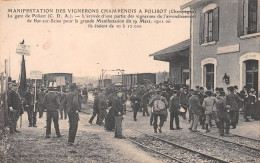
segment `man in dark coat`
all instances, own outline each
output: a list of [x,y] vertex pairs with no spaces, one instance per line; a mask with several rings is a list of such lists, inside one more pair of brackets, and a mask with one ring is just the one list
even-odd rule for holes
[[100,115],[98,106],[99,104],[99,97],[98,92],[96,89],[94,93],[95,94],[93,107],[93,111],[92,116],[89,121],[90,124],[92,124],[93,118],[94,120],[95,116],[97,116],[96,123],[97,124],[98,124],[99,118],[99,113]]
[[29,126],[27,127],[38,127],[36,126],[37,116],[38,109],[37,105],[38,95],[36,92],[36,101],[35,98],[35,88],[32,87],[25,95],[26,102],[26,106],[28,115]]
[[8,107],[10,112],[9,113],[9,119],[10,133],[13,134],[15,132],[19,133],[21,132],[17,130],[17,122],[19,118],[20,114],[22,114],[22,106],[20,96],[17,91],[18,90],[17,87],[16,83],[9,83],[9,87],[8,96],[7,101],[8,99]]
[[80,105],[79,94],[76,89],[76,84],[74,83],[72,83],[70,88],[71,92],[69,93],[68,94],[66,98],[66,105],[68,113],[69,121],[69,132],[68,141],[69,145],[73,145],[74,144],[77,131],[78,128],[79,114],[78,112],[82,110],[80,110]]
[[218,101],[216,103],[217,116],[219,120],[219,122],[218,123],[220,136],[224,136],[224,127],[226,130],[226,134],[229,134],[230,121],[228,113],[228,110],[226,106],[225,92],[220,92],[219,95]]
[[145,116],[145,113],[148,117],[149,115],[148,108],[149,100],[151,95],[151,91],[146,92],[143,96],[142,95],[141,101],[143,109],[143,116]]
[[64,115],[64,119],[67,119],[67,115],[66,104],[65,106],[66,102],[66,94],[64,88],[62,91],[60,86],[59,90],[59,94],[58,94],[60,101],[60,117],[61,115],[60,119],[63,119],[63,115]]
[[239,102],[242,102],[242,99],[236,94],[234,94],[234,88],[232,87],[229,88],[230,93],[231,94],[227,95],[227,104],[230,108],[230,113],[229,111],[231,122],[231,127],[232,125],[234,130],[235,129],[238,121],[238,115],[237,115],[239,112]]
[[170,130],[174,130],[173,126],[173,122],[175,118],[176,129],[179,130],[181,129],[179,125],[179,108],[180,110],[179,97],[177,95],[178,90],[177,92],[177,90],[173,90],[173,94],[171,98],[170,99],[169,103],[170,119]]
[[133,115],[134,121],[137,121],[137,113],[140,108],[141,98],[135,93],[134,92],[130,98],[131,105],[133,109]]
[[186,119],[187,105],[186,96],[188,95],[187,90],[186,86],[185,88],[184,86],[181,90],[179,97],[179,102],[181,106],[185,111],[186,112],[182,113],[183,120],[184,119]]
[[115,119],[115,136],[113,137],[118,138],[120,138],[118,139],[124,138],[122,134],[122,128],[123,112],[123,106],[122,95],[123,95],[121,90],[119,90],[117,91],[117,95],[114,99],[113,97],[112,103],[112,107],[111,107],[113,115],[114,115]]
[[42,118],[44,109],[43,106],[43,100],[46,93],[44,91],[44,87],[42,87],[40,92],[38,94],[39,98],[38,102],[39,112],[39,118]]
[[191,115],[191,120],[189,128],[189,130],[196,132],[197,130],[197,128],[199,120],[201,113],[201,104],[198,96],[199,94],[199,92],[195,91],[193,95],[190,97],[189,102],[189,108]]
[[56,132],[57,137],[61,137],[60,131],[59,128],[59,122],[58,124],[59,118],[60,100],[57,94],[54,90],[53,88],[50,88],[48,93],[45,96],[43,101],[43,105],[47,112],[47,120],[46,134],[45,138],[50,138],[51,130],[51,124],[53,119],[54,125]]

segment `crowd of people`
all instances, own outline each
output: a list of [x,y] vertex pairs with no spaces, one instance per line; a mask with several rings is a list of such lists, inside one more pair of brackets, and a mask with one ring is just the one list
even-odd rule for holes
[[[229,86],[225,92],[223,88],[217,88],[214,90],[206,89],[202,87],[196,86],[196,89],[187,89],[187,87],[176,87],[165,84],[167,85],[147,86],[141,85],[128,89],[123,89],[122,93],[119,97],[120,105],[117,107],[113,104],[113,100],[117,95],[109,88],[103,88],[99,91],[95,90],[94,94],[95,96],[93,108],[93,114],[89,122],[91,125],[96,115],[97,117],[96,124],[101,126],[104,125],[107,130],[115,131],[115,120],[119,111],[121,115],[126,113],[126,101],[129,100],[132,108],[133,120],[137,122],[137,115],[139,111],[145,116],[150,116],[150,124],[153,128],[155,133],[162,132],[162,128],[165,122],[167,121],[168,113],[170,113],[170,130],[181,130],[179,117],[189,121],[189,130],[196,133],[198,126],[201,125],[201,128],[206,132],[210,132],[210,128],[215,125],[219,130],[220,135],[224,136],[224,129],[227,135],[231,126],[234,130],[238,124],[239,115],[240,111],[244,113],[244,118],[245,122],[249,122],[249,118],[259,120],[259,100],[257,104],[256,92],[253,88],[247,89],[246,85],[239,93],[237,86]],[[118,122],[121,129],[122,122],[123,121]],[[115,113],[115,108],[121,108]],[[115,135],[115,137],[122,137],[122,135]],[[149,114],[148,108],[152,108]],[[102,122],[105,118],[105,123]],[[175,122],[175,129],[174,126],[174,120]]]
[[[229,86],[225,92],[223,88],[216,88],[214,91],[197,86],[195,90],[184,87],[179,87],[166,84],[156,85],[139,85],[126,89],[126,87],[116,87],[112,86],[103,88],[95,89],[93,92],[94,97],[93,110],[93,114],[89,120],[90,125],[96,116],[96,124],[104,127],[108,131],[114,131],[114,138],[124,138],[122,131],[122,121],[127,111],[126,103],[129,99],[132,110],[133,120],[137,122],[137,115],[139,111],[144,116],[150,116],[150,126],[153,126],[154,133],[162,132],[163,124],[167,122],[168,112],[170,118],[169,122],[170,130],[181,130],[180,121],[179,117],[189,121],[189,130],[196,133],[199,123],[206,132],[210,132],[210,128],[215,125],[219,130],[220,135],[229,134],[230,125],[234,130],[238,124],[239,114],[241,110],[244,114],[244,119],[247,123],[250,118],[260,120],[259,102],[256,98],[256,91],[252,88],[249,89],[245,86],[239,93],[237,86]],[[39,113],[39,118],[43,118],[43,112],[46,111],[46,134],[45,138],[50,138],[52,121],[53,121],[57,137],[62,137],[59,128],[59,119],[69,119],[69,129],[68,144],[73,145],[78,128],[79,114],[81,110],[81,104],[87,102],[88,98],[88,91],[85,87],[83,90],[77,88],[76,84],[72,83],[69,88],[42,87],[36,91],[34,87],[30,87],[23,97],[21,98],[18,91],[18,84],[10,82],[8,94],[9,124],[11,134],[20,133],[17,129],[17,122],[20,116],[26,111],[28,115],[28,127],[37,127],[37,113]]]

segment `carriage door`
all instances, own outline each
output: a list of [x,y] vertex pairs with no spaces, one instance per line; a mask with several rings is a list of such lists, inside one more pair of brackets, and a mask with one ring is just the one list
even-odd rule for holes
[[214,64],[207,64],[205,65],[206,71],[206,88],[213,89],[214,89]]
[[259,67],[258,62],[257,60],[247,60],[249,61],[245,61],[246,65],[246,85],[250,88],[254,88],[256,92],[256,95],[258,95],[258,65]]

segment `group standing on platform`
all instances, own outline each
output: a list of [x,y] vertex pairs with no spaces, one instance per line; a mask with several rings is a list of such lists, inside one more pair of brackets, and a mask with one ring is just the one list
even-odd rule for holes
[[[117,87],[111,86],[93,90],[94,103],[93,104],[93,113],[89,121],[91,125],[96,117],[95,123],[100,126],[104,126],[106,131],[114,131],[114,138],[124,138],[122,131],[122,121],[127,111],[132,112],[134,121],[138,121],[137,116],[139,112],[144,116],[150,116],[148,124],[153,127],[154,133],[161,132],[166,121],[169,115],[169,130],[181,130],[180,118],[189,122],[188,131],[197,132],[200,125],[203,130],[210,133],[210,128],[215,125],[219,130],[220,135],[228,134],[231,126],[234,130],[238,124],[239,114],[242,110],[245,122],[249,122],[250,118],[259,120],[259,103],[255,95],[255,90],[246,86],[239,93],[237,85],[228,87],[226,93],[222,87],[214,90],[215,91],[197,86],[195,90],[186,87],[174,86],[166,84],[159,85],[139,85],[127,89],[126,87]],[[88,99],[88,90],[85,88],[82,90],[77,87],[75,83],[72,83],[69,88],[42,87],[36,91],[34,87],[30,87],[25,94],[24,97],[20,97],[17,84],[10,81],[8,95],[9,119],[10,134],[21,133],[17,129],[17,122],[20,116],[25,110],[28,115],[28,127],[37,127],[37,113],[39,112],[39,118],[43,118],[43,112],[46,111],[46,134],[45,138],[50,138],[51,132],[51,123],[53,122],[57,137],[62,137],[59,128],[59,119],[69,119],[68,145],[73,145],[75,141],[76,135],[78,128],[79,115],[82,103],[86,104]],[[132,110],[127,110],[126,104],[129,100]]]

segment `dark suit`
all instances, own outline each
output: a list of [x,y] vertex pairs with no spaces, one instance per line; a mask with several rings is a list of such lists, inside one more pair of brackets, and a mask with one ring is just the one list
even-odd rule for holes
[[[34,102],[34,94],[30,93],[32,92],[28,92],[25,94],[26,104],[27,106],[28,104],[27,110],[29,125],[30,126],[36,126],[37,116],[38,109],[37,104],[38,103]],[[36,102],[38,99],[38,94],[36,94]],[[35,104],[35,108],[34,110],[34,106]]]
[[72,92],[68,93],[67,97],[66,98],[66,107],[68,112],[69,122],[69,133],[68,142],[70,143],[74,143],[78,127],[79,116],[78,111],[80,111],[80,102],[78,92],[74,91],[76,92]]
[[201,114],[201,105],[198,95],[192,95],[189,100],[189,108],[191,115],[191,119],[190,126],[189,128],[193,130],[197,130],[198,122],[199,122],[199,118]]
[[230,112],[229,112],[230,114],[231,124],[233,127],[234,128],[235,128],[238,122],[239,116],[239,102],[241,102],[242,101],[238,95],[233,93],[232,91],[228,96],[227,94],[227,105],[231,106],[230,107]]
[[179,125],[179,108],[180,110],[179,97],[174,95],[170,98],[169,104],[170,108],[169,106],[170,116],[170,128],[172,131],[173,127],[173,122],[175,118],[175,120],[176,128],[180,128]]
[[12,107],[13,109],[13,111],[9,112],[9,119],[10,133],[14,133],[12,132],[16,131],[17,122],[19,118],[20,114],[22,111],[22,106],[19,94],[13,90],[9,90],[11,91],[8,91],[8,99],[7,97],[8,103],[8,107]]
[[51,123],[53,119],[55,129],[56,131],[56,135],[59,136],[60,136],[59,124],[58,122],[59,118],[58,111],[60,107],[60,101],[58,95],[54,92],[50,91],[52,92],[47,93],[44,98],[43,103],[44,107],[47,111],[47,120],[46,135],[50,135],[51,133]]

